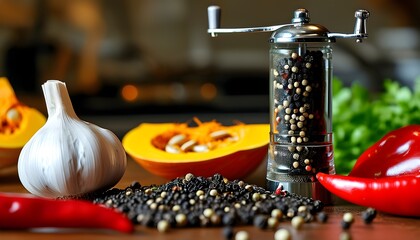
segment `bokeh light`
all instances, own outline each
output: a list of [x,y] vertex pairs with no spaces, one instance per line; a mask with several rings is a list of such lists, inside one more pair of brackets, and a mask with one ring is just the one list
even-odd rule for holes
[[121,90],[121,95],[124,100],[130,102],[137,100],[137,99],[139,96],[139,89],[135,86],[131,84],[126,84],[128,85],[124,85]]
[[204,83],[200,88],[200,93],[203,99],[208,101],[213,100],[217,95],[217,91],[218,93],[217,87],[212,83]]

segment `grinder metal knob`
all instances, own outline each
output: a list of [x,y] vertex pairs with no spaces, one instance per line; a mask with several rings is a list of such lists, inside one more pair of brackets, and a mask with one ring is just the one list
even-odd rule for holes
[[[355,22],[354,34],[361,35],[367,35],[366,23],[368,18],[370,14],[367,10],[358,10],[355,12],[356,24]],[[356,42],[362,42],[362,38],[358,37],[356,40]]]

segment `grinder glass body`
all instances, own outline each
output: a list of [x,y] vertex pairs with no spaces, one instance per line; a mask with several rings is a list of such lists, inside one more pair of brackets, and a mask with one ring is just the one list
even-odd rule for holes
[[332,50],[329,43],[309,43],[293,42],[291,43],[272,43],[270,51],[270,76],[269,80],[270,90],[270,141],[268,153],[267,172],[267,187],[271,190],[281,189],[327,201],[329,200],[329,195],[316,180],[315,176],[317,172],[335,174],[332,139],[332,104],[331,100],[332,58]]

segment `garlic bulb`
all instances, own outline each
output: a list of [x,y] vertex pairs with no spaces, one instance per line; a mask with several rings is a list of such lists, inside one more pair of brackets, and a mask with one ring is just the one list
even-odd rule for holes
[[48,117],[46,124],[34,134],[21,151],[18,162],[18,175],[24,187],[34,195],[49,197],[77,196],[95,191],[112,187],[119,181],[125,172],[127,161],[124,149],[119,139],[111,131],[99,127],[93,124],[80,120],[74,111],[65,83],[55,80],[48,80],[42,87],[47,107]]

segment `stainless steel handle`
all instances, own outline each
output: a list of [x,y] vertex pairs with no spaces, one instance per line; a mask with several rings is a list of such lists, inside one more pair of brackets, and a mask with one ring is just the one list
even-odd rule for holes
[[[210,33],[212,37],[216,37],[220,33],[236,33],[259,32],[270,32],[275,31],[281,27],[290,26],[298,24],[304,24],[309,22],[308,13],[303,11],[302,9],[298,9],[295,13],[295,17],[292,24],[288,24],[269,26],[256,27],[238,28],[220,28],[221,16],[221,10],[219,6],[212,5],[208,7],[208,33]],[[368,37],[366,26],[367,19],[370,14],[367,10],[357,10],[355,13],[356,21],[354,29],[354,33],[350,34],[340,33],[327,33],[328,37],[335,38],[356,38],[356,42],[362,42],[362,39]]]
[[370,15],[369,11],[365,10],[357,10],[355,13],[356,22],[355,23],[354,32],[353,34],[333,33],[328,33],[328,37],[345,38],[356,38],[356,42],[361,43],[363,38],[367,38],[368,37],[366,25],[367,19]]
[[258,32],[271,32],[276,30],[284,26],[293,25],[291,24],[280,25],[270,26],[255,27],[239,28],[220,28],[221,10],[219,6],[209,6],[207,10],[208,10],[208,33],[210,33],[212,37],[216,37],[219,33],[237,33]]

